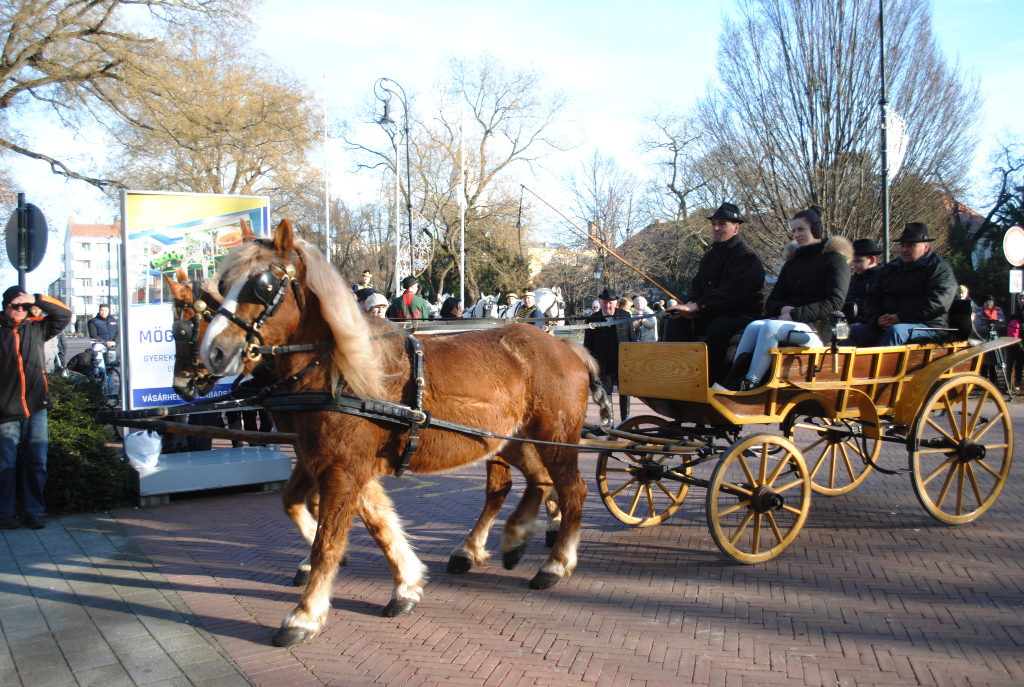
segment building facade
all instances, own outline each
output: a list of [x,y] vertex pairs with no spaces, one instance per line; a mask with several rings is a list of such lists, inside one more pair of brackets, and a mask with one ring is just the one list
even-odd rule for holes
[[75,331],[88,334],[87,321],[96,315],[99,305],[105,303],[110,305],[112,313],[120,315],[120,284],[119,279],[121,242],[121,229],[119,220],[112,224],[80,223],[69,217],[63,248],[61,277],[49,286],[50,294],[73,308],[75,318],[73,324]]

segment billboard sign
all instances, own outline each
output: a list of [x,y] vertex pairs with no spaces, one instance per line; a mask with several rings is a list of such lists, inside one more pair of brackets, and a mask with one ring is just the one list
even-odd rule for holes
[[[184,194],[143,191],[122,191],[121,202],[124,249],[122,253],[122,340],[125,365],[125,409],[164,405],[176,405],[184,402],[172,389],[175,348],[171,330],[173,319],[173,297],[163,278],[164,273],[174,280],[177,267],[184,269],[192,280],[201,280],[214,275],[227,252],[242,241],[242,219],[260,236],[268,235],[269,205],[266,197],[205,194]],[[207,399],[227,394],[232,378],[221,379]]]

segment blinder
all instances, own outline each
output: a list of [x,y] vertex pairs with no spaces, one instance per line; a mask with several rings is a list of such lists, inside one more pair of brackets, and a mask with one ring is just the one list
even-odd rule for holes
[[258,361],[262,359],[260,348],[264,343],[260,331],[266,321],[276,313],[287,294],[287,289],[290,283],[294,292],[297,304],[301,311],[302,305],[298,281],[295,279],[296,271],[292,264],[282,265],[278,263],[271,263],[271,268],[276,267],[285,273],[281,278],[276,277],[272,268],[262,272],[253,284],[253,297],[264,306],[264,310],[254,322],[247,322],[234,313],[221,307],[216,314],[223,316],[246,332],[246,342],[244,353],[249,360]]
[[176,355],[175,359],[182,362],[190,363],[193,369],[193,373],[188,382],[188,386],[199,391],[201,386],[208,386],[212,389],[212,384],[217,378],[205,371],[202,367],[199,352],[199,332],[201,322],[200,318],[204,318],[208,321],[212,320],[212,316],[205,302],[201,298],[201,288],[198,281],[192,281],[193,302],[189,304],[182,301],[175,301],[175,308],[181,308],[180,314],[184,315],[184,309],[187,305],[191,305],[193,312],[193,317],[186,320],[177,315],[172,327],[172,335],[175,343],[192,346],[191,357]]

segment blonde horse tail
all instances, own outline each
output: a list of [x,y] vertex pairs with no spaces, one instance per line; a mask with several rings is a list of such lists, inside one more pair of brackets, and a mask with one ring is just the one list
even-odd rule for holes
[[600,380],[600,368],[593,356],[581,345],[575,342],[563,340],[585,365],[589,375],[589,387],[595,402],[600,408],[601,426],[611,426],[613,422],[613,410],[610,396],[605,390]]

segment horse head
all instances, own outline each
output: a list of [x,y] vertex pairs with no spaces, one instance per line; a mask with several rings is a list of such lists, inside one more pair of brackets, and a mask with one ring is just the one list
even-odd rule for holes
[[225,376],[242,373],[247,360],[255,362],[261,358],[261,348],[289,345],[325,344],[326,351],[306,349],[298,352],[283,352],[276,360],[278,378],[285,379],[325,354],[332,385],[342,376],[356,394],[381,394],[383,371],[370,341],[372,321],[359,308],[348,287],[334,268],[312,244],[295,237],[290,222],[282,219],[273,238],[248,241],[230,251],[221,266],[219,289],[225,300],[208,327],[201,346],[202,360],[213,374]]
[[184,400],[190,402],[211,392],[219,378],[209,373],[199,358],[199,344],[211,319],[222,302],[214,279],[192,282],[181,267],[176,272],[178,281],[172,280],[166,273],[164,277],[174,297],[173,311],[175,320],[172,329],[175,345],[175,356],[173,390]]

